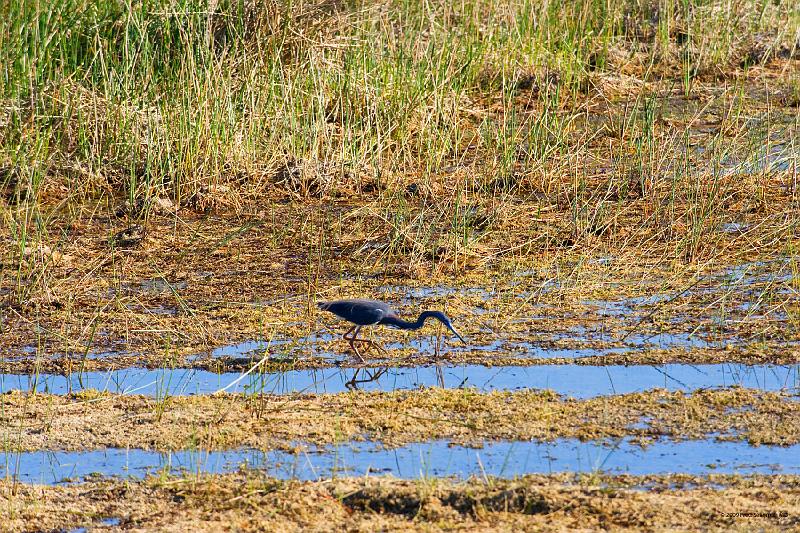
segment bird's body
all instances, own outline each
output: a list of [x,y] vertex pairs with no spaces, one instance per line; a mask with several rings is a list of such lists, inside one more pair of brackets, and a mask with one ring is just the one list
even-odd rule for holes
[[383,318],[394,314],[389,305],[383,302],[364,299],[348,299],[328,302],[321,302],[317,304],[320,309],[330,312],[348,321],[360,326],[373,325],[378,324]]
[[357,338],[360,327],[381,324],[386,325],[400,329],[411,330],[421,329],[427,318],[436,318],[452,331],[462,342],[466,342],[460,334],[455,330],[447,316],[439,311],[423,311],[415,322],[411,322],[401,319],[391,308],[387,303],[373,300],[361,299],[348,299],[328,302],[318,302],[318,307],[322,310],[328,311],[356,325],[343,335],[358,356],[363,360],[354,342],[363,342],[370,346],[378,346],[370,340]]

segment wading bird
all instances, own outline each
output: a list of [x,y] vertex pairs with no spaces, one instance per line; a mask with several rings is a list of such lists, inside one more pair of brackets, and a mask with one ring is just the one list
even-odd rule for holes
[[361,327],[380,324],[406,330],[415,330],[420,329],[428,318],[434,318],[439,320],[463,342],[467,343],[464,339],[453,327],[449,318],[440,311],[423,311],[415,322],[406,321],[397,316],[390,306],[384,302],[362,299],[349,299],[327,302],[318,302],[318,307],[322,310],[328,311],[349,322],[355,324],[343,336],[358,357],[363,361],[363,357],[354,344],[360,342],[382,349],[379,345],[368,339],[357,338]]

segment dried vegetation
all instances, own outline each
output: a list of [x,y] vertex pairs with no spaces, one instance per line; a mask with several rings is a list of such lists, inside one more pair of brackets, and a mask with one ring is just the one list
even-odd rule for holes
[[[329,334],[336,324],[316,315],[314,300],[375,295],[411,312],[421,306],[445,308],[471,340],[470,348],[415,349],[404,334],[386,333],[392,356],[373,365],[477,362],[490,365],[566,362],[540,350],[589,350],[579,364],[743,361],[798,363],[798,138],[800,94],[800,13],[795,1],[700,0],[394,2],[298,1],[24,0],[0,6],[0,371],[32,374],[133,366],[244,369],[261,356],[211,358],[211,349],[240,340],[276,341],[262,370],[330,366],[341,347]],[[294,438],[319,443],[366,436],[393,445],[435,437],[474,443],[490,438],[695,438],[711,434],[758,443],[797,443],[797,402],[785,395],[730,388],[686,394],[658,391],[575,402],[542,392],[484,394],[446,390],[281,398],[262,395],[148,399],[87,392],[68,396],[9,394],[1,398],[5,446],[10,449],[138,447],[286,447]],[[669,488],[642,492],[577,484],[546,477],[487,482],[355,480],[303,483],[230,476],[136,482],[105,480],[54,488],[3,483],[0,528],[55,531],[71,525],[142,529],[365,529],[775,529],[798,526],[796,479],[729,479],[724,490]],[[766,509],[789,516],[739,520],[720,513]],[[117,525],[97,521],[120,516]],[[647,416],[647,427],[630,427]]]

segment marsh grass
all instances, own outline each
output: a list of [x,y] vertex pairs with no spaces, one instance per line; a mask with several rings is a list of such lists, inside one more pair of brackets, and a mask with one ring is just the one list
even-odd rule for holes
[[[174,524],[183,529],[197,529],[208,525],[211,513],[218,518],[212,525],[247,522],[259,529],[297,528],[336,529],[348,528],[369,529],[380,519],[387,530],[462,527],[477,529],[570,529],[578,519],[592,529],[624,527],[670,529],[685,524],[693,529],[709,529],[720,521],[715,515],[735,497],[759,506],[766,505],[775,498],[783,497],[780,509],[791,517],[798,510],[794,476],[685,475],[643,476],[601,476],[593,480],[599,487],[587,487],[586,477],[563,474],[528,476],[513,480],[497,480],[489,487],[480,479],[442,480],[424,502],[414,481],[390,479],[347,479],[312,482],[283,481],[250,471],[227,474],[167,478],[150,477],[143,481],[93,479],[85,483],[53,487],[20,487],[19,496],[3,508],[3,518],[13,530],[28,527],[41,530],[98,526],[98,519],[118,516],[122,525],[126,517],[141,512],[140,527],[153,531]],[[775,528],[776,517],[750,519],[763,529]],[[610,516],[604,509],[612,498],[618,511]],[[121,494],[117,500],[95,498],[96,494]],[[563,509],[574,509],[576,499],[586,503],[569,514]],[[791,525],[791,518],[779,518],[778,526]],[[705,498],[698,498],[698,487],[714,487],[703,491]],[[419,503],[431,507],[422,513],[416,513]],[[551,509],[563,510],[552,514]]]
[[[25,323],[62,343],[63,353],[79,353],[102,341],[114,319],[114,334],[128,339],[145,334],[176,346],[195,338],[212,345],[219,336],[216,306],[240,304],[242,293],[191,298],[173,284],[176,275],[201,269],[227,275],[226,262],[244,265],[256,275],[269,276],[278,266],[296,263],[282,290],[305,296],[308,334],[313,332],[313,302],[337,276],[351,293],[368,291],[370,275],[416,280],[441,276],[457,281],[475,272],[508,274],[548,259],[564,264],[555,280],[565,292],[581,284],[585,265],[597,254],[625,255],[632,250],[648,261],[670,263],[686,278],[711,264],[785,252],[796,231],[797,40],[800,12],[792,2],[609,2],[586,0],[564,3],[478,1],[459,4],[406,2],[145,1],[137,3],[28,0],[0,7],[0,218],[9,238],[2,241],[1,295]],[[161,279],[169,289],[175,320],[146,312],[153,297],[131,291],[131,278]],[[147,233],[138,248],[116,246],[111,236],[136,223]],[[722,235],[719,224],[742,219],[756,227],[743,236]],[[225,217],[227,230],[208,226],[206,215]],[[110,289],[96,282],[113,278]],[[250,251],[241,244],[258,240]]]
[[[42,200],[53,187],[65,187],[70,200],[124,195],[133,200],[167,194],[180,203],[221,185],[237,186],[240,196],[276,181],[301,196],[363,193],[374,184],[382,192],[404,175],[419,176],[423,185],[435,186],[431,177],[443,166],[485,157],[486,168],[479,168],[476,185],[483,194],[489,177],[500,187],[513,187],[513,170],[565,154],[570,123],[594,78],[618,71],[612,52],[643,55],[635,63],[648,66],[645,79],[669,75],[675,68],[695,75],[728,71],[753,47],[763,47],[758,64],[795,51],[799,13],[790,3],[698,4],[691,3],[615,4],[586,0],[563,5],[483,1],[459,5],[403,3],[398,4],[231,2],[143,2],[135,4],[65,0],[43,4],[31,0],[5,7],[2,52],[5,73],[0,89],[4,102],[6,176],[18,196]],[[658,36],[649,36],[655,19]]]

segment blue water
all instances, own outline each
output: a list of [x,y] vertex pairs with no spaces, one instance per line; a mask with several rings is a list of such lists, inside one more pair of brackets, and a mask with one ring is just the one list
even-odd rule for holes
[[481,391],[535,389],[549,389],[566,396],[588,398],[604,395],[630,393],[659,388],[688,391],[737,385],[761,390],[798,392],[800,385],[800,366],[722,364],[707,365],[669,364],[659,366],[643,365],[621,366],[558,365],[491,367],[477,365],[371,369],[331,368],[315,370],[300,370],[261,374],[255,372],[232,385],[242,375],[238,373],[217,373],[190,369],[164,369],[152,370],[133,368],[111,371],[75,373],[68,376],[42,374],[35,378],[26,375],[0,374],[0,392],[6,392],[12,389],[60,394],[89,388],[116,393],[147,395],[157,397],[212,393],[229,386],[227,392],[258,392],[278,394],[299,393],[339,393],[355,388],[370,391],[410,390],[423,386],[474,387]]
[[245,450],[227,451],[187,451],[166,453],[138,450],[113,449],[79,452],[48,452],[0,453],[0,477],[14,476],[23,482],[48,484],[79,480],[88,475],[116,476],[141,478],[148,474],[171,473],[222,473],[252,467],[277,478],[311,480],[335,476],[392,475],[399,478],[488,476],[511,477],[534,473],[575,472],[599,472],[638,475],[675,473],[701,474],[716,473],[771,473],[800,474],[800,446],[784,447],[753,447],[741,442],[719,442],[708,440],[675,442],[659,441],[645,449],[622,440],[617,446],[573,439],[562,439],[551,443],[529,442],[491,442],[478,449],[451,445],[446,441],[418,443],[387,451],[375,443],[347,443],[326,450],[310,449],[296,453]]

